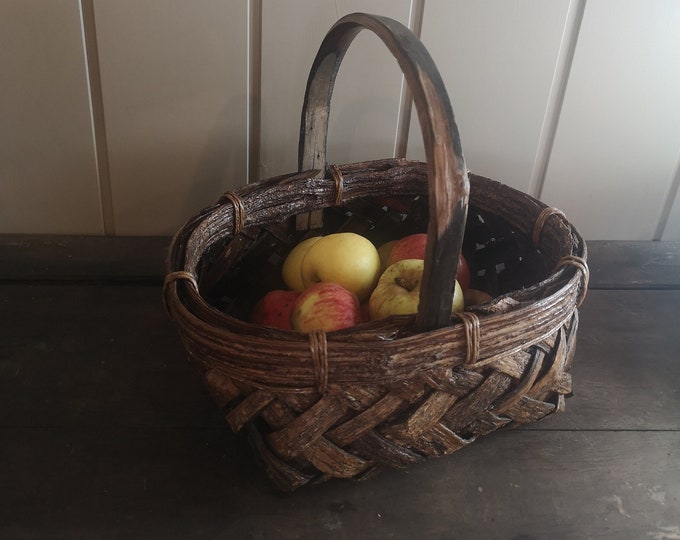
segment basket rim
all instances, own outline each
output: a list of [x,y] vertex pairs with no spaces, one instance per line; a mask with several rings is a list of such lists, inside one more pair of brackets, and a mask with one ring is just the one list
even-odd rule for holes
[[[391,317],[383,320],[360,324],[351,328],[328,333],[323,336],[326,358],[325,368],[329,384],[361,381],[352,379],[352,363],[371,364],[372,377],[391,377],[399,381],[428,370],[466,365],[470,369],[481,369],[501,353],[488,349],[489,336],[507,335],[509,327],[520,325],[524,331],[509,336],[504,354],[551,335],[567,322],[582,299],[587,286],[586,244],[570,222],[562,216],[552,221],[564,228],[557,233],[571,235],[573,252],[565,255],[583,263],[572,265],[567,263],[551,273],[542,281],[526,288],[509,292],[497,298],[490,305],[472,312],[477,322],[458,322],[442,328],[425,332],[411,332],[414,316]],[[319,375],[310,358],[310,335],[275,329],[247,322],[221,312],[202,298],[195,280],[189,273],[166,282],[165,293],[166,306],[187,344],[205,353],[204,365],[245,381],[256,387],[299,392],[317,391]],[[233,204],[222,200],[189,220],[173,239],[168,262],[169,275],[186,272],[186,266],[178,263],[187,260],[186,253],[196,239],[196,232],[202,223],[217,227],[211,220],[217,212],[228,222],[236,219]],[[340,166],[344,173],[368,165],[378,168],[422,166],[422,162],[403,160],[379,160]],[[284,184],[290,190],[293,181],[306,186],[309,179],[307,174],[294,173],[265,181],[258,188],[269,189]],[[510,190],[543,211],[547,205],[515,189],[492,180],[472,175],[476,178],[495,183],[503,191]],[[471,361],[470,355],[472,327],[481,336],[476,344],[478,352]],[[320,188],[327,206],[334,205],[334,195],[326,184]],[[237,195],[247,202],[254,186],[245,186]],[[215,233],[205,248],[228,234],[223,230]],[[335,363],[342,351],[355,353],[339,365]],[[228,347],[233,358],[220,358],[219,347]],[[276,370],[285,367],[291,370],[291,375],[282,375]],[[413,353],[414,348],[421,350],[421,355]],[[358,378],[366,383],[367,375]],[[436,352],[429,343],[436,343]]]

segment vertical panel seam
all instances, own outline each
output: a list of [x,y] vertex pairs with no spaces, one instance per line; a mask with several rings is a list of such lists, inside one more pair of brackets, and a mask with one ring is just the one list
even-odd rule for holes
[[662,240],[673,206],[676,201],[680,204],[680,200],[677,199],[680,188],[680,155],[679,155],[674,168],[669,187],[666,193],[654,234],[653,240],[657,241]]
[[103,100],[103,94],[101,78],[94,6],[94,0],[80,0],[80,8],[83,43],[84,47],[90,111],[92,122],[92,131],[95,147],[95,154],[103,229],[106,236],[115,236],[115,224],[107,136]]
[[[394,151],[394,157],[401,158],[406,157],[412,112],[413,100],[412,94],[406,83],[404,75],[402,73],[399,107],[397,113],[396,129]],[[425,0],[411,0],[408,25],[410,30],[419,38],[421,37],[425,5]]]
[[261,125],[262,40],[262,0],[248,0],[247,23],[247,98],[247,120],[246,135],[247,141],[246,174],[248,183],[257,182],[260,178]]
[[538,198],[542,196],[548,168],[555,140],[574,57],[586,4],[586,0],[571,0],[568,6],[564,29],[557,57],[550,90],[540,134],[528,189],[528,193]]

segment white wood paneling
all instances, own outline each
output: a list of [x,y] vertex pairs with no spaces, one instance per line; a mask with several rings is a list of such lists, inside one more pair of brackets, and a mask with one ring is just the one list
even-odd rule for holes
[[88,94],[87,76],[79,2],[75,0],[0,0],[0,188],[0,233],[102,234],[103,228],[97,174],[96,158]]
[[669,198],[666,202],[670,209],[666,221],[660,222],[661,228],[657,233],[661,240],[665,240],[680,241],[680,157],[679,155],[676,165],[674,179],[670,189]]
[[550,204],[562,208],[587,239],[644,240],[653,238],[672,178],[680,147],[680,3],[675,0],[621,2],[617,0],[587,1],[573,64],[547,173],[543,199]]
[[661,239],[667,241],[680,241],[680,204],[676,201],[670,216],[667,227],[664,232]]
[[[569,8],[569,1],[520,0],[471,2],[464,0],[426,0],[421,38],[432,56],[446,85],[460,132],[467,165],[472,172],[493,178],[524,191],[528,191],[537,154]],[[414,111],[411,126],[407,156],[416,159],[424,159],[422,138]]]
[[680,241],[680,202],[678,202],[678,198],[676,198],[675,203],[671,212],[665,229],[661,239],[667,241]]
[[158,0],[95,0],[95,14],[110,169],[115,234],[146,235],[173,233],[185,220],[222,193],[246,182],[246,126],[247,6],[245,2]]
[[[262,86],[260,179],[297,170],[297,153],[301,111],[306,82],[313,60],[324,36],[337,19],[346,14],[358,11],[387,15],[408,25],[410,2],[406,0],[344,0],[340,1],[320,0],[296,0],[292,2],[264,0],[262,14]],[[395,60],[380,40],[365,30],[357,37],[347,53],[337,79],[332,102],[327,155],[331,163],[343,163],[393,156],[401,89],[401,73]]]
[[[148,235],[173,233],[182,222],[226,191],[247,182],[249,142],[253,144],[251,178],[264,178],[296,170],[300,115],[308,71],[324,34],[339,17],[356,10],[386,15],[406,23],[423,4],[422,38],[439,68],[451,97],[469,169],[529,192],[564,210],[587,239],[680,240],[680,196],[677,192],[680,147],[680,3],[676,0],[479,0],[251,0],[235,2],[220,0],[0,0],[0,233],[30,233]],[[363,31],[349,50],[338,77],[331,110],[328,159],[340,163],[391,156],[398,140],[402,77],[395,60],[376,36]],[[422,140],[414,113],[408,135],[408,158],[423,159]],[[261,83],[261,94],[250,87],[253,124],[248,125],[249,86]],[[249,28],[248,5],[257,5],[255,21]],[[257,61],[249,79],[248,56]]]

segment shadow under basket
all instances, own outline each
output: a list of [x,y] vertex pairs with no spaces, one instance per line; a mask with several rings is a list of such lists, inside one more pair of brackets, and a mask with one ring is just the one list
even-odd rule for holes
[[[585,243],[563,213],[494,180],[467,173],[449,100],[429,56],[415,36],[394,20],[356,13],[340,20],[329,32],[312,67],[303,112],[299,172],[258,182],[229,193],[188,221],[172,240],[164,289],[165,303],[192,361],[234,431],[246,430],[274,483],[284,491],[333,478],[365,479],[383,467],[402,468],[430,457],[447,455],[500,428],[533,422],[562,410],[571,389],[570,367],[574,353],[578,323],[577,308],[586,296],[588,276]],[[280,267],[289,251],[306,237],[341,231],[357,232],[378,244],[417,232],[428,232],[425,283],[417,316],[395,316],[328,333],[317,331],[306,334],[247,323],[249,309],[267,291],[283,287]],[[390,159],[326,167],[325,140],[332,82],[345,49],[361,28],[368,28],[381,37],[396,57],[414,94],[428,155],[427,163]],[[452,280],[461,251],[471,267],[471,287],[489,292],[495,299],[451,315]],[[448,313],[432,305],[448,303]],[[418,92],[418,88],[435,88],[437,92]],[[455,205],[445,201],[453,192]]]

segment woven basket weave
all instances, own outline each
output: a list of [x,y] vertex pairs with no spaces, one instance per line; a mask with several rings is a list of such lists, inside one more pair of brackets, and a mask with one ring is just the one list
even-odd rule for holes
[[[422,43],[400,23],[380,16],[353,14],[343,18],[330,29],[312,66],[303,107],[298,172],[252,184],[229,193],[188,221],[175,235],[170,251],[163,297],[188,352],[233,431],[246,430],[276,485],[285,491],[332,478],[366,478],[383,467],[404,467],[431,457],[449,454],[500,428],[537,421],[564,408],[564,397],[572,392],[569,370],[574,352],[578,322],[577,308],[587,293],[586,244],[561,212],[496,181],[467,173],[449,100],[438,72]],[[416,316],[396,316],[329,333],[318,331],[305,334],[245,323],[252,304],[267,291],[281,287],[281,264],[288,252],[306,236],[353,230],[378,243],[427,230],[428,242],[419,310]],[[330,99],[337,70],[352,39],[365,27],[380,37],[398,61],[413,94],[426,147],[427,163],[390,159],[327,167],[325,155]],[[461,251],[472,268],[472,286],[493,293],[494,301],[451,315],[454,278]]]

